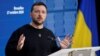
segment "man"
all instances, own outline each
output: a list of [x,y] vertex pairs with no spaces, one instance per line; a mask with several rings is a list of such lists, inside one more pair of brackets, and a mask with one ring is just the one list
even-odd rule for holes
[[70,39],[68,37],[64,39],[65,40],[59,42],[60,46],[60,48],[57,46],[54,34],[49,30],[43,26],[43,24],[46,18],[47,14],[47,7],[44,3],[40,2],[37,2],[32,5],[32,6],[30,15],[32,19],[32,22],[29,24],[27,24],[21,27],[14,32],[8,42],[6,47],[5,54],[6,52],[6,56],[46,56],[60,49],[61,48],[67,48],[70,42]]

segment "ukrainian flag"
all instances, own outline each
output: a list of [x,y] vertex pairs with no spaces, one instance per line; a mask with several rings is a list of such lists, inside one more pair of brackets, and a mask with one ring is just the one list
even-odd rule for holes
[[89,47],[94,46],[98,46],[98,35],[97,28],[96,15],[95,4],[95,0],[81,0],[79,6],[77,18],[76,23],[75,30],[73,36],[72,43],[71,47],[74,48]]

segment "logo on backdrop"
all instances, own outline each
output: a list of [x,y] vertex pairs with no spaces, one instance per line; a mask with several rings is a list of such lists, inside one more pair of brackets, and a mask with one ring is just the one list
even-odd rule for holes
[[8,10],[6,14],[8,15],[12,15],[15,14],[13,15],[18,14],[24,14],[24,7],[22,6],[14,6],[12,11],[10,10]]

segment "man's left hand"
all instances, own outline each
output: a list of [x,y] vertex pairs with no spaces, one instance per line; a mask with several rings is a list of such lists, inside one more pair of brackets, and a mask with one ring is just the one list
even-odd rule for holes
[[70,36],[68,35],[61,41],[60,42],[60,47],[63,49],[70,47],[68,46],[71,45],[71,41],[72,41]]

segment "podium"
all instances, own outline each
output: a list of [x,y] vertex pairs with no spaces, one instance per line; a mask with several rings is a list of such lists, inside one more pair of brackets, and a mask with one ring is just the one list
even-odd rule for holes
[[100,47],[88,47],[84,48],[74,48],[66,49],[62,49],[47,56],[96,56],[96,53],[95,52],[99,50],[100,50]]

